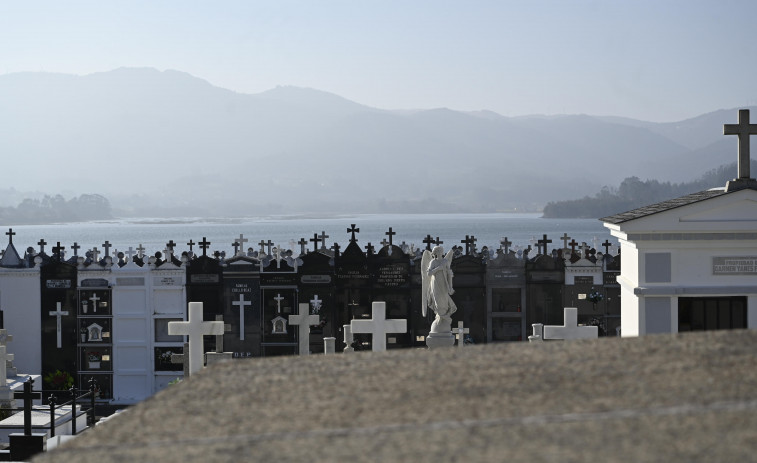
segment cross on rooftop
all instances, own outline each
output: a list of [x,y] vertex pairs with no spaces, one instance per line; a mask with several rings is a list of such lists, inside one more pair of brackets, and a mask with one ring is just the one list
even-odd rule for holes
[[465,244],[465,253],[467,256],[470,252],[470,245],[471,243],[469,234],[468,236],[467,234],[464,240],[461,240],[461,243]]
[[606,239],[602,244],[605,248],[605,254],[608,254],[609,252],[609,247],[613,244]]
[[203,251],[203,256],[206,256],[207,250],[209,247],[211,243],[207,241],[206,237],[203,237],[203,239],[199,244],[200,247]]
[[441,238],[437,236],[435,240],[435,244],[438,245],[442,245],[444,242],[440,239]]
[[340,255],[339,254],[340,248],[339,244],[335,242],[331,249],[333,250],[336,256]]
[[74,242],[74,244],[70,247],[73,249],[74,257],[78,257],[78,248],[79,250],[81,246],[76,242]]
[[300,255],[304,255],[306,253],[306,249],[305,248],[307,244],[307,240],[304,238],[300,238],[300,240],[296,243],[299,244],[301,248],[300,253]]
[[98,262],[99,260],[99,256],[100,252],[98,248],[96,247],[94,247],[91,251],[91,252],[93,256],[93,262]]
[[[250,241],[246,238],[244,238],[243,234],[240,234],[239,238],[235,240],[235,253],[242,252],[243,254],[244,247],[244,243]],[[237,249],[238,246],[238,251]]]
[[327,238],[331,237],[324,232],[326,231],[322,231],[321,235],[319,237],[321,241],[321,248],[322,250],[326,250],[327,249],[326,244],[326,238]]
[[381,247],[385,247],[389,245],[389,241],[385,238],[379,243],[383,246]]
[[426,244],[426,248],[427,250],[431,250],[431,245],[435,243],[434,239],[432,238],[430,234],[426,234],[428,235],[423,239],[422,243]]
[[166,244],[167,248],[173,253],[173,249],[175,248],[176,244],[173,240],[171,240],[167,243]]
[[231,302],[233,306],[237,306],[239,308],[240,316],[240,331],[239,340],[245,340],[244,333],[245,322],[244,319],[244,309],[248,306],[252,306],[252,301],[247,301],[244,297],[244,293],[239,293],[239,300]]
[[750,135],[757,135],[757,124],[750,124],[749,109],[740,109],[738,113],[738,124],[723,124],[723,135],[737,135],[738,139],[738,179],[750,179]]
[[203,367],[204,344],[203,335],[222,335],[224,332],[224,326],[223,322],[215,321],[203,321],[203,302],[190,302],[188,305],[188,321],[177,322],[168,322],[168,335],[184,335],[188,336],[189,348],[189,365],[190,375],[198,371]]
[[43,254],[44,252],[44,246],[48,244],[44,239],[39,239],[41,240],[37,243],[40,247],[40,254]]
[[107,240],[101,245],[105,250],[105,257],[108,257],[109,255],[109,251],[112,245]]
[[265,246],[267,247],[267,255],[271,255],[272,253],[272,248],[274,244],[270,239],[265,242]]
[[552,239],[547,239],[547,235],[545,234],[544,234],[542,239],[538,241],[538,242],[540,249],[543,247],[543,254],[547,254],[548,248],[547,250],[547,245],[548,243],[552,243]]
[[368,255],[369,255],[373,254],[374,250],[374,247],[369,241],[365,247],[366,250]]
[[136,252],[130,245],[128,249],[125,253],[126,257],[127,255],[130,262],[133,261],[133,257]]
[[299,314],[293,315],[289,315],[288,320],[290,325],[298,325],[298,333],[299,355],[309,355],[310,326],[320,324],[320,319],[319,315],[309,315],[309,305],[306,303],[299,303]]
[[52,253],[53,251],[54,255],[57,255],[59,259],[62,259],[63,257],[62,252],[64,249],[58,241],[56,246],[52,248]]
[[567,244],[571,246],[571,252],[574,253],[575,253],[575,249],[578,244],[573,238],[570,243]]
[[509,241],[507,237],[503,237],[500,241],[501,247],[500,247],[504,252],[506,255],[509,251],[509,246],[513,244],[512,243],[511,241]]
[[317,233],[315,233],[313,238],[308,241],[315,243],[314,244],[314,252],[318,251],[318,244],[320,241],[320,240]]
[[9,231],[5,233],[8,237],[9,235],[9,244],[12,244],[13,236],[17,234],[14,232],[13,232],[12,228],[9,228]]
[[351,224],[351,227],[347,229],[347,232],[352,234],[350,242],[357,242],[355,234],[360,232],[360,228],[356,228],[356,224]]
[[234,248],[234,253],[235,255],[239,253],[239,243],[235,240],[232,244],[232,245]]
[[397,233],[392,230],[392,227],[389,227],[389,230],[384,234],[388,236],[389,240],[388,242],[389,246],[392,246],[393,244],[393,236],[397,234]]
[[563,233],[565,234],[559,239],[562,239],[564,243],[563,249],[567,249],[568,245],[568,240],[569,240],[572,238],[568,236],[567,233]]
[[144,256],[144,253],[145,249],[141,243],[140,243],[138,247],[136,249],[138,253],[139,254],[137,254],[140,259]]
[[193,252],[193,247],[196,243],[195,244],[191,238],[190,241],[186,243],[189,247],[189,251],[192,252]]
[[377,352],[386,350],[386,335],[389,333],[403,333],[407,332],[407,320],[403,319],[386,319],[386,302],[372,302],[372,318],[359,320],[353,319],[350,324],[353,333],[368,333],[372,335],[372,351]]

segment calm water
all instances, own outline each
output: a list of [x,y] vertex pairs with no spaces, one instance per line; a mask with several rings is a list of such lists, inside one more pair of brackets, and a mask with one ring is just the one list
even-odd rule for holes
[[[442,240],[445,249],[460,243],[468,235],[475,235],[477,250],[485,246],[497,248],[502,237],[507,237],[514,247],[527,248],[533,238],[540,240],[545,233],[551,241],[550,249],[561,245],[564,232],[579,243],[586,242],[591,246],[595,236],[600,244],[607,239],[618,245],[601,222],[595,219],[542,219],[539,214],[440,214],[418,215],[389,214],[385,215],[361,215],[324,218],[276,217],[237,219],[173,219],[167,220],[143,219],[128,219],[103,222],[47,225],[10,226],[16,234],[13,238],[17,249],[21,254],[29,245],[39,249],[37,242],[42,238],[48,243],[45,247],[47,254],[57,241],[67,248],[66,257],[72,256],[71,246],[75,241],[83,249],[101,248],[106,239],[119,251],[142,244],[149,255],[164,250],[169,239],[177,243],[176,253],[187,250],[190,239],[197,243],[205,237],[211,242],[210,250],[233,252],[233,241],[243,234],[248,241],[244,246],[259,249],[258,242],[271,240],[277,245],[299,252],[300,246],[294,243],[302,238],[308,239],[325,231],[327,246],[331,247],[336,240],[344,250],[351,237],[347,230],[353,222],[361,230],[356,236],[361,246],[371,243],[378,248],[390,226],[396,234],[393,238],[393,244],[405,243],[423,247],[423,238],[429,234]],[[308,241],[308,248],[313,249],[313,243]]]

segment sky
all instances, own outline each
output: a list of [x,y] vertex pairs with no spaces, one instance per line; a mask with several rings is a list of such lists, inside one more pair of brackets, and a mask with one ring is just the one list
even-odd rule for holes
[[186,72],[218,86],[243,93],[258,93],[282,85],[315,88],[381,109],[426,109],[444,107],[461,111],[490,110],[506,116],[569,114],[612,115],[659,122],[678,121],[716,110],[757,104],[757,2],[750,0],[599,0],[595,1],[545,0],[334,0],[118,1],[0,0],[0,74],[30,71],[84,75],[124,67],[152,67]]

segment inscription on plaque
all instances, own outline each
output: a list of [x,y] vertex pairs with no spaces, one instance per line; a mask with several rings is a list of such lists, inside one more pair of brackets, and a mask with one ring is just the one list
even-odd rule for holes
[[396,287],[405,284],[407,281],[407,272],[403,264],[390,264],[380,267],[377,277],[377,283],[386,287]]
[[67,289],[72,287],[72,281],[67,279],[51,279],[46,281],[46,288],[51,289]]
[[190,281],[193,283],[200,284],[217,283],[221,280],[218,274],[191,274],[190,277]]
[[142,277],[117,277],[116,280],[116,284],[120,286],[145,286],[145,279]]
[[153,284],[157,286],[175,286],[180,285],[180,278],[176,277],[154,277]]
[[743,257],[713,257],[713,275],[757,275],[757,256],[747,256]]

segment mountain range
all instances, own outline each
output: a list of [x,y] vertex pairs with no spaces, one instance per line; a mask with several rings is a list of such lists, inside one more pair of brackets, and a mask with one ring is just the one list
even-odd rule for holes
[[3,155],[4,181],[0,188],[68,195],[96,193],[109,197],[115,213],[123,215],[237,215],[323,213],[438,212],[538,210],[549,201],[588,195],[631,176],[677,182],[691,180],[736,158],[736,138],[722,136],[722,124],[736,122],[736,109],[720,110],[679,122],[658,123],[615,117],[580,115],[506,117],[489,111],[463,112],[443,108],[416,110],[386,110],[369,107],[326,92],[307,88],[281,87],[253,95],[223,89],[185,73],[144,68],[123,68],[84,76],[47,73],[21,73],[0,75],[0,149]]

